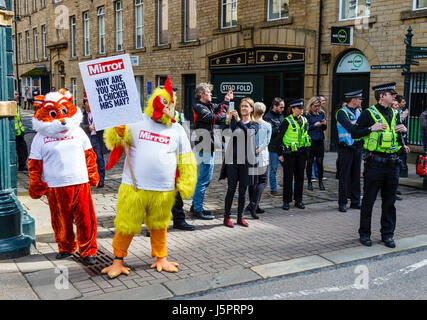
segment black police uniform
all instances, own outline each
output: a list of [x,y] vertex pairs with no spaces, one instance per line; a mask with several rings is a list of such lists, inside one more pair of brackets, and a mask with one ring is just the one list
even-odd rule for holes
[[[345,142],[340,142],[338,149],[338,166],[339,192],[338,203],[340,212],[347,212],[347,199],[350,198],[350,208],[356,209],[360,209],[360,196],[361,192],[360,179],[361,157],[362,153],[363,140],[355,141],[350,145]],[[354,125],[349,117],[356,119],[356,109],[348,108],[352,114],[348,115],[340,109],[337,113],[337,122],[350,133]],[[357,90],[359,91],[350,92],[345,94],[345,98],[362,98],[363,90]]]
[[[365,159],[364,170],[364,186],[359,229],[360,241],[363,245],[369,246],[373,244],[370,239],[372,210],[379,190],[381,190],[382,205],[381,222],[381,237],[386,246],[391,247],[396,247],[393,238],[396,222],[395,196],[398,185],[400,160],[397,154],[390,154],[382,152],[368,152]],[[368,110],[364,110],[357,121],[355,126],[352,131],[352,138],[363,138],[371,133],[370,127],[376,123]],[[391,106],[386,108],[379,104],[374,105],[390,125],[393,117],[393,110]],[[395,83],[388,83],[371,88],[376,91],[388,91],[395,95],[397,93],[394,89]],[[403,145],[401,136],[399,132],[398,143]],[[398,117],[397,125],[401,123]]]

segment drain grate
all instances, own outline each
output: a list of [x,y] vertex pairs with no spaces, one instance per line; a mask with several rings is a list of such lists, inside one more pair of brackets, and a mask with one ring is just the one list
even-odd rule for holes
[[[73,259],[77,262],[83,265],[84,270],[91,276],[97,276],[102,275],[101,271],[106,267],[110,266],[113,262],[114,261],[114,257],[110,255],[106,249],[98,245],[98,249],[97,253],[96,262],[94,265],[90,265],[80,256],[78,252],[74,254],[73,255]],[[134,270],[135,269],[131,266],[124,264],[124,265],[132,270]]]

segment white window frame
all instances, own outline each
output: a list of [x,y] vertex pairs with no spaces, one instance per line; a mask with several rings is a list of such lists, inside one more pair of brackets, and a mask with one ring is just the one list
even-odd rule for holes
[[281,16],[281,8],[282,2],[287,2],[288,4],[288,11],[289,9],[289,0],[280,0],[279,11],[279,18],[270,18],[270,4],[272,0],[268,0],[267,3],[267,21],[273,21],[282,19],[290,17],[289,16],[289,11],[288,14],[285,16]]
[[[363,18],[370,17],[370,9],[368,14],[363,16],[357,16],[358,12],[359,2],[359,0],[355,0],[356,2],[356,7],[355,12],[356,16],[355,17],[347,18],[343,18],[342,15],[342,9],[343,1],[352,1],[350,0],[339,0],[339,21],[343,21],[352,20]],[[371,5],[372,0],[365,0]]]
[[[122,51],[124,50],[123,39],[123,1],[119,0],[114,3],[115,7],[116,36],[116,51]],[[120,4],[120,8],[118,8],[119,3]]]
[[26,58],[27,62],[30,62],[31,61],[30,52],[30,40],[29,31],[27,31],[29,30],[25,31],[26,50]]
[[35,0],[33,0],[33,12],[36,12],[37,10],[37,1]]
[[12,60],[13,64],[16,64],[16,42],[15,35],[12,35],[12,46],[13,50],[12,48],[13,53],[12,56]]
[[37,28],[33,28],[33,44],[34,56],[34,60],[38,60],[38,35]]
[[413,8],[414,12],[416,10],[422,10],[427,9],[427,3],[426,6],[418,8],[417,7],[417,0],[413,0]]
[[19,48],[19,59],[20,63],[23,63],[23,48],[22,33],[20,33],[18,34]]
[[[225,29],[235,27],[237,24],[237,17],[236,20],[236,24],[233,24],[233,12],[235,10],[237,14],[237,0],[221,0],[221,20],[220,25],[221,23],[221,29]],[[231,16],[231,25],[227,26],[226,27],[223,23],[224,21],[223,16],[224,18],[224,8],[229,5],[231,5],[232,9],[230,12]],[[233,10],[233,6],[235,6],[235,9]]]
[[71,78],[71,92],[73,95],[73,104],[76,105],[77,105],[78,101],[77,96],[77,79],[75,78]]
[[43,59],[47,59],[47,55],[46,44],[47,38],[46,29],[46,25],[42,25],[41,27],[42,31],[42,51]]
[[46,7],[45,0],[41,0],[41,8],[45,8]]
[[106,52],[106,45],[105,18],[105,8],[106,7],[102,6],[97,8],[98,24],[98,53],[101,54],[105,54]]
[[21,0],[17,0],[17,4],[18,16],[21,17],[21,13],[22,13],[21,7],[22,5]]
[[84,47],[84,56],[89,56],[90,54],[90,20],[89,11],[87,11],[83,13],[83,25],[84,39],[83,43]]
[[188,39],[187,32],[187,26],[189,22],[188,19],[187,11],[188,2],[190,1],[194,1],[196,6],[195,10],[196,28],[197,31],[197,1],[195,0],[184,0],[184,42],[185,42],[197,41],[197,34],[196,37],[193,39]]
[[71,53],[71,57],[76,57],[76,18],[74,15],[70,17],[70,31]]
[[169,16],[169,0],[157,0],[157,44],[158,46],[167,44],[169,41],[169,32],[168,33],[167,41],[165,43],[161,43],[160,41],[161,27],[160,23],[164,21],[163,19],[164,19],[163,15],[161,15],[162,7],[161,9],[161,4],[163,4],[163,1],[168,1],[167,8],[167,18],[166,16],[167,30],[169,31],[168,18]]
[[28,0],[25,0],[25,4],[24,2],[25,8],[25,15],[28,15],[29,13],[29,7]]
[[[134,5],[135,3],[135,49],[139,49],[144,47],[144,9],[143,0],[135,0]],[[141,12],[141,23],[139,26],[138,21],[138,13]],[[139,34],[141,36],[141,40],[139,44],[138,39]]]

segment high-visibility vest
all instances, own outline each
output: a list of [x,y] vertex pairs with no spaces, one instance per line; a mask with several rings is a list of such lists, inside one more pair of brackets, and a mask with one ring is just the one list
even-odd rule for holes
[[176,121],[178,123],[182,125],[182,120],[183,116],[182,118],[181,113],[175,110],[174,118]]
[[21,135],[24,131],[24,127],[22,123],[20,113],[20,109],[18,105],[17,108],[17,113],[14,118],[15,122],[15,135],[17,136]]
[[367,109],[370,113],[375,123],[383,123],[387,125],[385,131],[380,131],[372,132],[363,139],[365,139],[364,148],[370,151],[380,152],[385,153],[395,153],[399,151],[402,146],[397,142],[398,135],[395,131],[395,127],[397,123],[397,112],[393,109],[391,109],[393,113],[392,121],[390,126],[384,117],[377,109],[374,105]]
[[286,147],[291,149],[291,151],[298,151],[299,148],[307,147],[311,147],[311,139],[306,128],[307,120],[304,116],[301,116],[303,123],[301,127],[295,119],[294,119],[293,115],[290,115],[284,119],[290,123],[285,134],[283,137],[283,142]]
[[359,109],[356,109],[356,114],[353,113],[348,107],[349,106],[344,106],[336,112],[337,128],[339,140],[340,143],[344,143],[348,146],[353,146],[354,142],[362,139],[352,139],[351,134],[349,131],[344,128],[338,120],[338,112],[342,111],[343,112],[344,112],[352,124],[355,124],[361,113]]

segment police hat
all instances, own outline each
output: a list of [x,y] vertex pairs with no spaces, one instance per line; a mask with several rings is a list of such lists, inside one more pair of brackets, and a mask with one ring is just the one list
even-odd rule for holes
[[345,98],[351,99],[352,98],[358,98],[363,99],[363,90],[356,90],[358,91],[348,92],[344,94]]
[[289,107],[293,108],[296,107],[300,109],[303,109],[304,107],[304,99],[298,99],[294,100],[290,102]]
[[377,91],[388,91],[393,94],[397,94],[397,91],[396,93],[395,88],[396,82],[389,82],[391,83],[386,83],[375,86],[372,87],[372,90]]

